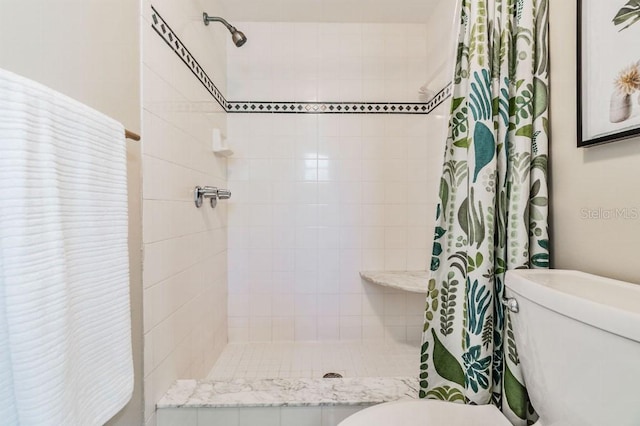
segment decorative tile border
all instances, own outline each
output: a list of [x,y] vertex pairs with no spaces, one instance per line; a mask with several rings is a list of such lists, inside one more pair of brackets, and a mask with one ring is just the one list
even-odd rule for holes
[[230,105],[222,93],[200,65],[195,58],[160,15],[152,5],[152,28],[167,44],[176,54],[220,105],[226,112]]
[[259,101],[228,101],[214,83],[187,48],[160,15],[152,5],[152,28],[166,43],[190,70],[224,110],[229,113],[287,113],[312,114],[428,114],[450,97],[452,93],[452,87],[451,82],[435,95],[429,102],[421,103],[381,102],[281,102]]
[[361,114],[428,114],[447,99],[451,94],[451,84],[449,84],[436,95],[433,99],[426,103],[370,102],[278,102],[256,101],[244,101],[240,102],[234,101],[229,101],[229,107],[227,111],[231,113],[284,113],[317,114],[325,113],[342,114],[356,113]]

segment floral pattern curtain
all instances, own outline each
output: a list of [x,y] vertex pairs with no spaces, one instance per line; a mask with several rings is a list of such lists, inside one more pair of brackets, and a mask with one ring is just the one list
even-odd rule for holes
[[549,263],[547,169],[549,124],[548,119],[548,0],[460,0],[462,4],[454,85],[435,232],[421,356],[420,397],[472,404],[496,404],[514,425],[531,424],[537,418],[525,388],[509,316],[502,305],[505,271],[516,268],[547,268]]

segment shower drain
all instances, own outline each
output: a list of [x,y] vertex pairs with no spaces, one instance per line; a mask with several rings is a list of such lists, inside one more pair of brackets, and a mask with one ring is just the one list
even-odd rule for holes
[[342,374],[331,372],[324,374],[323,378],[343,378]]

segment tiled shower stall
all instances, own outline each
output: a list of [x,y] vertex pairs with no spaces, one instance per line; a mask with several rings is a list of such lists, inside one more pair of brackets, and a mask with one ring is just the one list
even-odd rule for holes
[[[345,352],[343,371],[358,376],[345,366],[357,364],[354,357],[377,346],[382,353],[403,353],[399,375],[416,370],[425,296],[368,284],[359,277],[360,270],[428,270],[432,230],[446,126],[447,95],[442,94],[427,115],[424,99],[417,91],[426,83],[435,94],[448,86],[450,78],[452,2],[435,0],[432,14],[421,23],[243,22],[232,22],[250,38],[240,50],[232,44],[224,26],[202,26],[202,11],[216,14],[223,9],[222,2],[192,0],[179,3],[159,0],[143,4],[143,195],[145,375],[145,423],[156,424],[155,406],[176,379],[204,379],[209,373],[216,378],[216,360],[229,362],[229,354],[247,353],[258,343],[265,354],[275,347],[297,353],[308,344],[320,351],[340,341],[354,350]],[[193,187],[207,185],[230,189],[233,195],[213,210],[206,204],[198,210],[193,204]],[[235,153],[229,158],[214,156],[211,147],[214,127]],[[299,368],[309,372],[330,367],[311,361]],[[359,363],[385,376],[376,360]],[[248,373],[237,364],[235,378]],[[415,367],[409,358],[415,350]]]

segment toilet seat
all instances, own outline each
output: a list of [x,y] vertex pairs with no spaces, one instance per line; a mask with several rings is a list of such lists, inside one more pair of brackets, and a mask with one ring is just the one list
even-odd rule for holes
[[432,400],[411,400],[385,403],[368,408],[354,414],[341,422],[338,426],[473,426],[513,426],[494,405],[475,406]]

